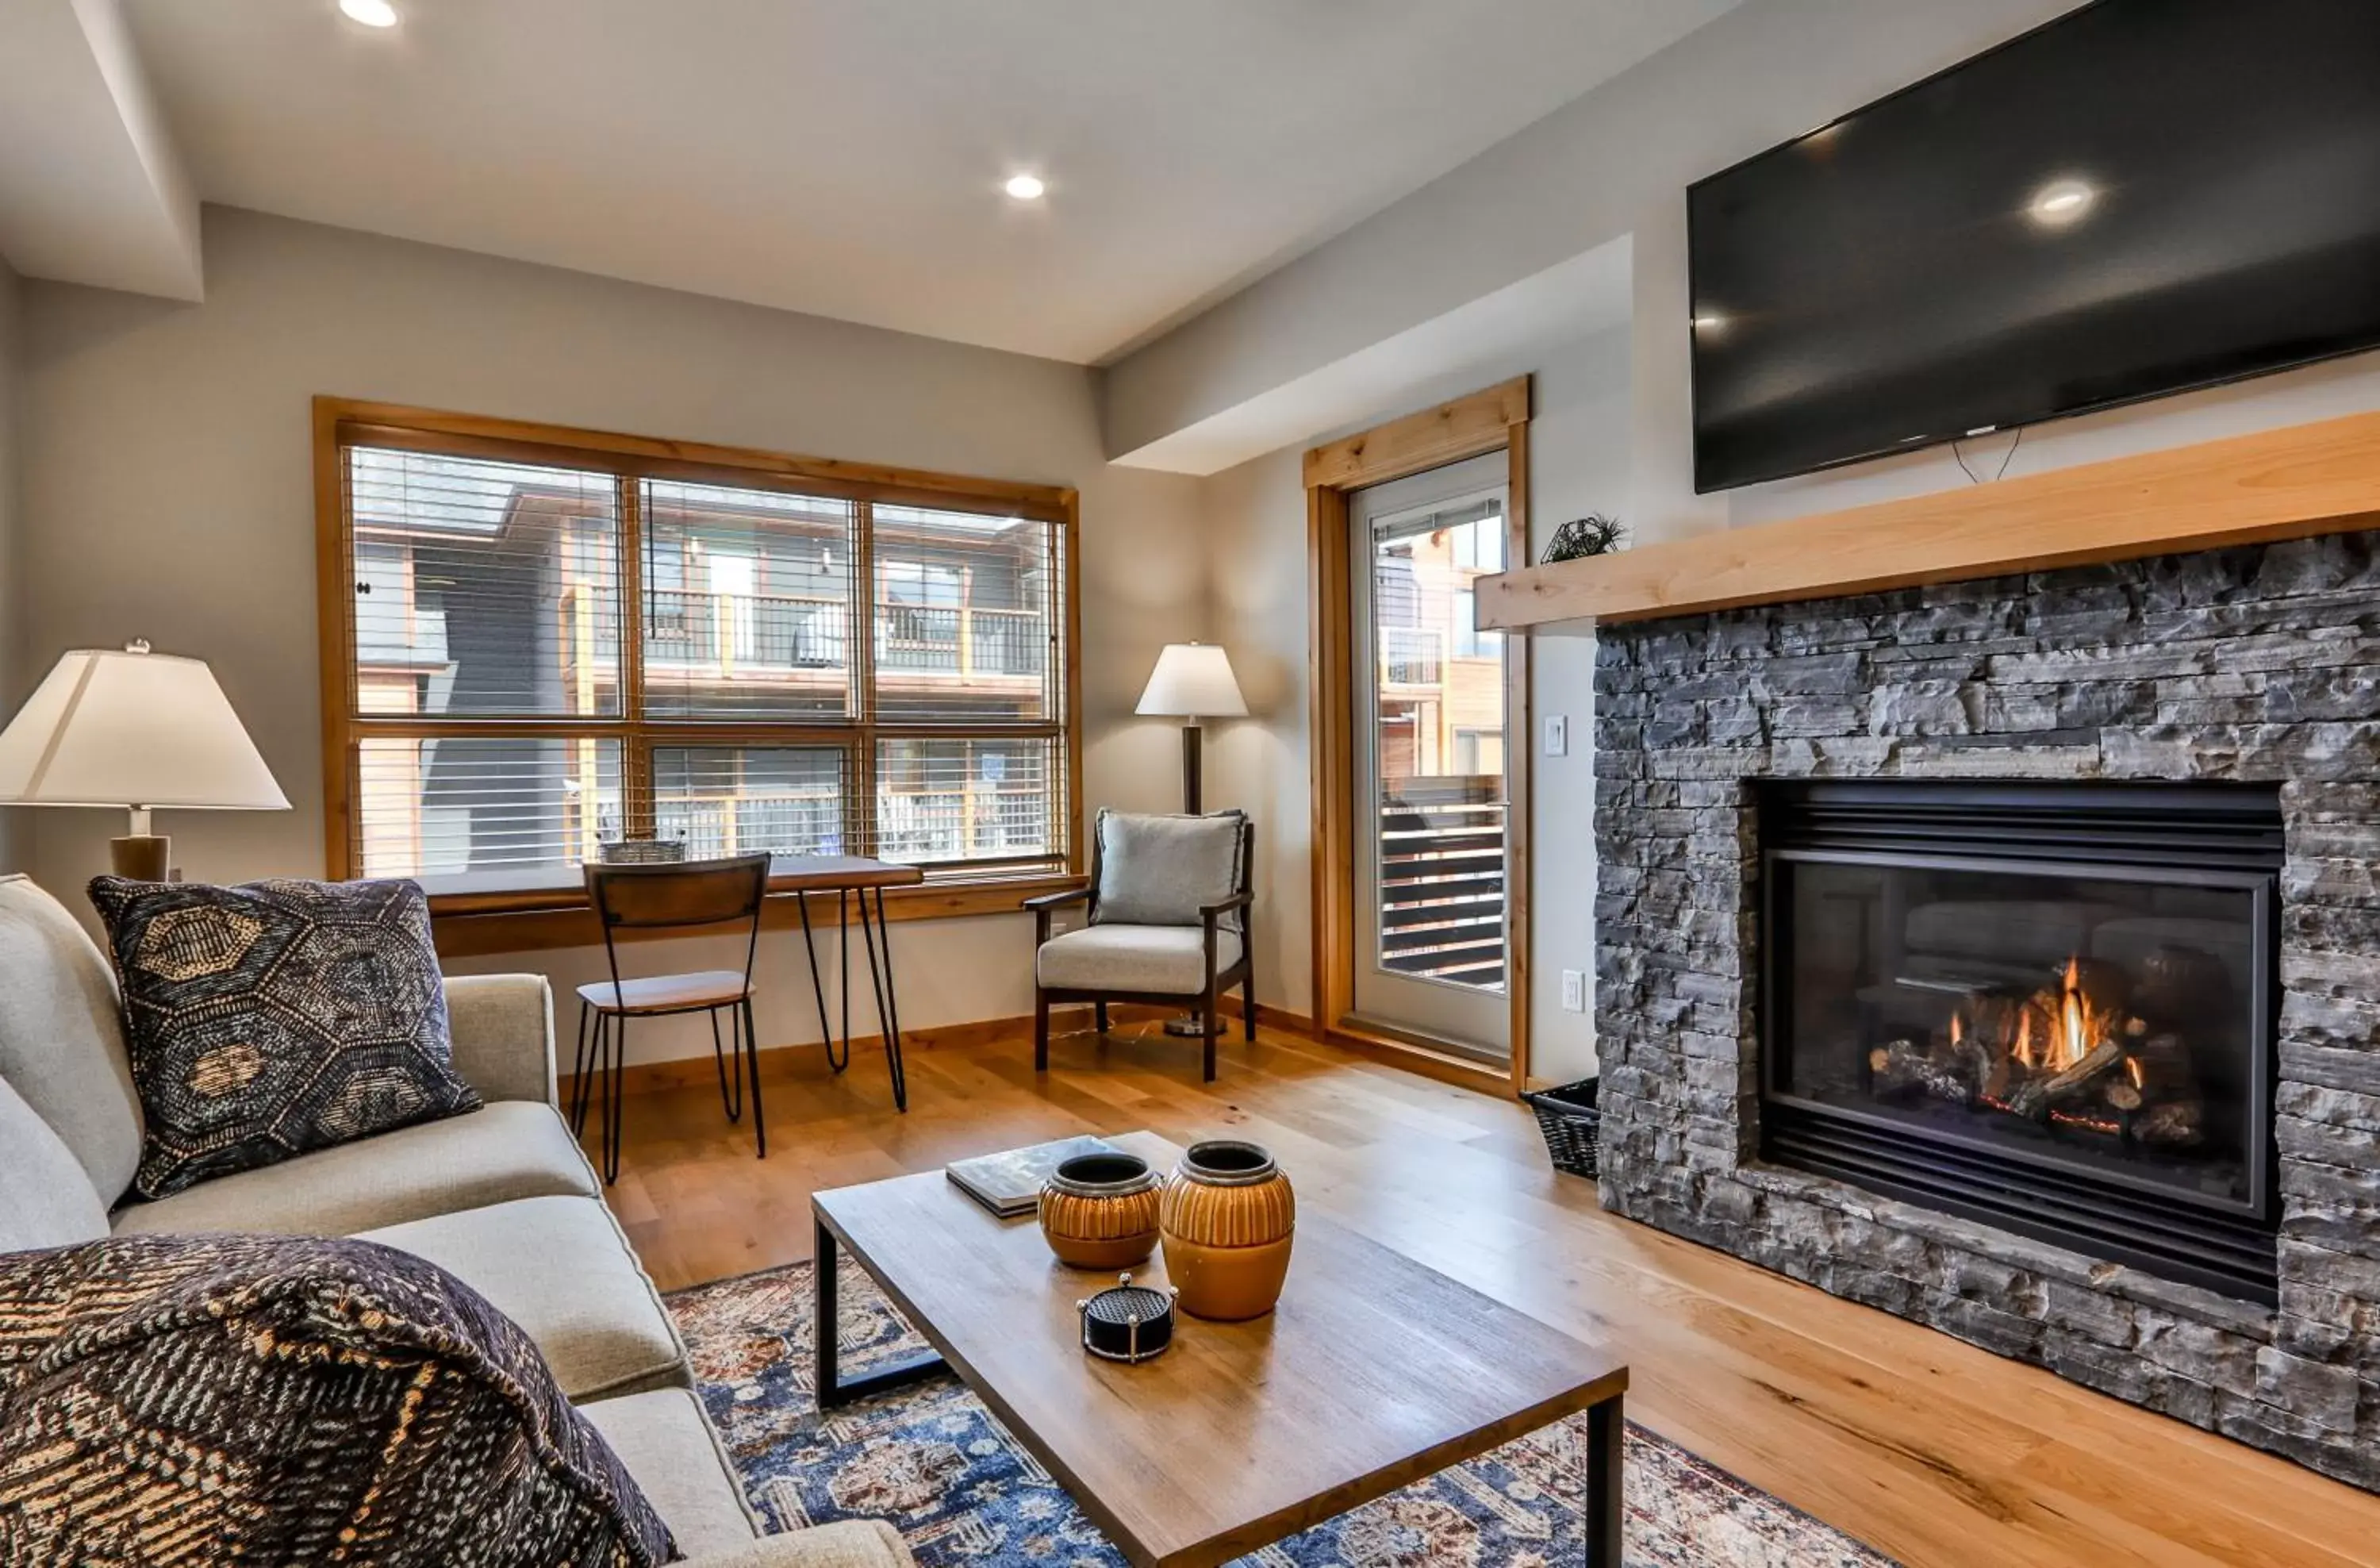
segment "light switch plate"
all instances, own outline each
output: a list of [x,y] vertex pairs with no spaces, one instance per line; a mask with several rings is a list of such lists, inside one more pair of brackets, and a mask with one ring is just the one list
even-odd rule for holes
[[1575,1013],[1584,1011],[1584,977],[1582,971],[1566,969],[1560,972],[1560,1001],[1563,1010]]
[[1548,715],[1543,719],[1543,752],[1547,757],[1561,757],[1567,754],[1567,720],[1565,715]]

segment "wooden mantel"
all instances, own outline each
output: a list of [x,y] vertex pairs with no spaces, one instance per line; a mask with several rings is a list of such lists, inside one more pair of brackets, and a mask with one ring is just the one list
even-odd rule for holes
[[1731,607],[1825,598],[1916,585],[2380,527],[2380,413],[2369,413],[2086,465],[1940,493],[1630,549],[1610,555],[1530,567],[1478,579],[1476,604],[1481,627],[1520,631],[1566,622],[1645,620]]

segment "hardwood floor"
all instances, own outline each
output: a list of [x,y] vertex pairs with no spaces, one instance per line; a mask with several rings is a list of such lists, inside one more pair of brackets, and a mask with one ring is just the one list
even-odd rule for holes
[[1273,1148],[1307,1205],[1575,1335],[1616,1346],[1632,1364],[1631,1417],[1916,1568],[1941,1566],[2369,1568],[2380,1563],[2380,1499],[1905,1322],[1600,1212],[1589,1184],[1550,1173],[1534,1123],[1521,1105],[1415,1076],[1288,1035],[1224,1043],[1218,1082],[1199,1084],[1195,1049],[1140,1026],[1110,1038],[1059,1037],[1049,1074],[1036,1079],[1027,1042],[910,1051],[910,1112],[894,1113],[880,1054],[836,1079],[808,1051],[766,1088],[771,1156],[754,1160],[749,1128],[727,1125],[713,1084],[634,1095],[625,1107],[624,1168],[612,1202],[663,1290],[807,1258],[811,1190],[937,1167],[953,1158],[1068,1135],[1148,1128],[1177,1142],[1229,1131]]

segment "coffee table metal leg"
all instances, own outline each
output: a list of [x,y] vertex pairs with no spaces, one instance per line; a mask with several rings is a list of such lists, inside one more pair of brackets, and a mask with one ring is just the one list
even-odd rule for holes
[[1625,1432],[1622,1397],[1617,1394],[1588,1408],[1586,1458],[1583,1508],[1586,1562],[1593,1568],[1621,1568],[1622,1562],[1623,1489]]
[[846,1380],[841,1376],[838,1362],[837,1251],[835,1238],[822,1221],[814,1219],[815,1246],[813,1271],[815,1316],[813,1324],[816,1400],[821,1411],[919,1382],[944,1373],[948,1366],[940,1355],[929,1351],[891,1367]]

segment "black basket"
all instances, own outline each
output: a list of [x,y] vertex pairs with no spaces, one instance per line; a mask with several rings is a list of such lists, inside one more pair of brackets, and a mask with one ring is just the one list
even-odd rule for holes
[[1598,1079],[1593,1077],[1522,1096],[1536,1115],[1552,1162],[1556,1169],[1590,1179],[1597,1177],[1599,1132]]

